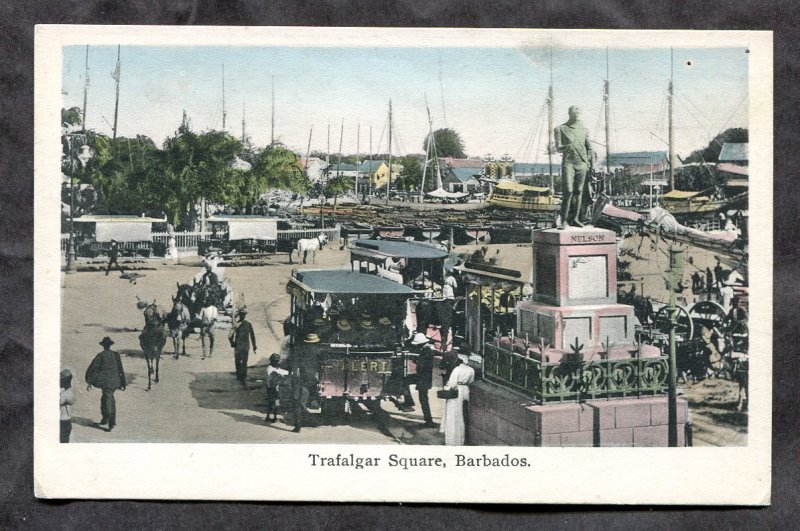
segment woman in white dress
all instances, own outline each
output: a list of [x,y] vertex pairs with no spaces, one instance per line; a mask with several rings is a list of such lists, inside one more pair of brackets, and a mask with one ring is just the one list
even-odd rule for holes
[[460,354],[456,366],[452,371],[444,389],[458,389],[458,397],[445,400],[443,418],[440,429],[445,435],[445,445],[460,446],[465,444],[466,434],[466,416],[468,412],[469,396],[469,385],[474,382],[475,371],[467,364],[468,358]]

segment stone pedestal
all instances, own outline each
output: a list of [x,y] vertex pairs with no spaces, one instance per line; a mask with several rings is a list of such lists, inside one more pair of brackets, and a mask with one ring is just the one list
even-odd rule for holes
[[[541,446],[668,446],[668,402],[659,385],[651,385],[654,379],[665,384],[666,362],[657,360],[662,354],[656,347],[635,345],[633,306],[617,304],[616,241],[614,233],[605,229],[571,227],[565,230],[548,230],[535,233],[534,241],[534,299],[517,304],[516,341],[505,338],[498,341],[498,347],[515,352],[502,356],[511,363],[488,365],[499,373],[490,375],[495,383],[483,381],[473,386],[470,417],[471,442],[475,444]],[[685,398],[678,401],[679,445],[683,445],[688,406]],[[545,379],[545,374],[575,375],[575,367],[592,369],[568,380],[571,384]],[[565,393],[546,390],[548,386],[574,385]],[[625,371],[635,371],[622,392],[620,382],[625,379]],[[557,402],[563,396],[582,397],[580,402]],[[539,396],[544,405],[534,405],[532,398]],[[522,380],[518,377],[520,365],[526,367]],[[593,400],[585,400],[588,391]],[[612,360],[635,360],[616,363]]]

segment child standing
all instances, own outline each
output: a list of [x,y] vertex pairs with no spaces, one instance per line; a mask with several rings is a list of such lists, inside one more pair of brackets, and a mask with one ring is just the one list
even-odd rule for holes
[[71,385],[72,375],[70,369],[63,369],[60,374],[60,443],[69,443],[72,428],[71,421],[71,406],[74,402],[73,390]]
[[[275,422],[277,419],[277,409],[280,405],[279,388],[285,376],[288,376],[288,371],[279,367],[281,359],[280,354],[274,353],[269,357],[269,365],[267,369],[266,387],[267,385],[266,394],[267,409],[265,422]],[[272,419],[269,418],[272,414]]]

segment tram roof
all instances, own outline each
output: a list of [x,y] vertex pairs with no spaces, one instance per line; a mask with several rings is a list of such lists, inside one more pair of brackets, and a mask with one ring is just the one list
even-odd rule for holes
[[366,239],[355,241],[351,251],[365,250],[375,252],[386,256],[407,258],[438,259],[446,258],[448,253],[425,243],[387,240]]
[[414,291],[409,287],[381,277],[364,273],[346,270],[327,269],[329,270],[306,270],[294,272],[291,279],[309,291],[317,293],[348,294],[368,295],[372,294],[389,295],[399,295],[410,294]]

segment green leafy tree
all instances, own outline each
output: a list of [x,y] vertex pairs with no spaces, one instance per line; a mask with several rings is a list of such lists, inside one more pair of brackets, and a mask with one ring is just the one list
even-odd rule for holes
[[[442,128],[433,132],[437,155],[443,157],[466,158],[464,142],[456,131],[450,128]],[[427,134],[422,149],[426,151],[430,134]]]
[[730,128],[715,136],[705,148],[693,151],[684,161],[688,163],[695,162],[707,162],[705,163],[718,162],[723,143],[747,143],[749,138],[748,129],[744,128]]
[[406,191],[410,191],[413,189],[418,189],[421,184],[422,174],[422,161],[420,156],[411,154],[400,158],[398,162],[401,164],[403,169],[400,173],[399,179],[401,188]]
[[256,178],[257,186],[261,188],[261,194],[268,189],[282,189],[297,192],[306,191],[310,185],[304,173],[298,155],[284,146],[272,145],[259,152],[254,163],[252,172]]
[[81,108],[76,106],[68,109],[61,108],[61,125],[63,129],[68,129],[82,124],[82,115]]
[[334,197],[333,213],[335,214],[337,204],[338,196],[354,188],[354,179],[351,177],[339,174],[328,179],[324,187],[323,197]]

